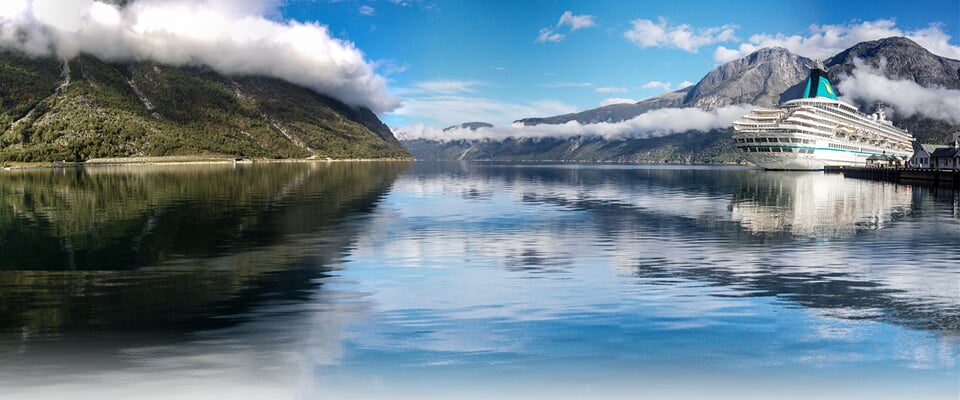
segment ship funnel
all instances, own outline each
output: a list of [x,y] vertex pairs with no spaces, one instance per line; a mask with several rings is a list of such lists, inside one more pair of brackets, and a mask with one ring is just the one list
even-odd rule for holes
[[820,60],[815,60],[813,66],[808,66],[810,70],[810,75],[808,79],[805,91],[805,97],[808,98],[820,97],[838,100],[831,83],[829,81],[826,76],[826,68]]

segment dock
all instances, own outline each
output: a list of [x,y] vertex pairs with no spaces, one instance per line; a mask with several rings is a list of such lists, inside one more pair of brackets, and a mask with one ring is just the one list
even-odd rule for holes
[[909,168],[832,166],[828,166],[824,168],[824,173],[841,173],[846,177],[860,179],[865,179],[887,181],[908,184],[928,184],[936,186],[942,186],[951,187],[955,189],[960,189],[960,171],[947,169]]

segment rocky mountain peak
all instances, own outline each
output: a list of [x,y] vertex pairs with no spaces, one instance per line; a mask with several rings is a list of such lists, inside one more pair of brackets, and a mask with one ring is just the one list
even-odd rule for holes
[[960,89],[960,61],[937,56],[908,38],[900,37],[891,37],[878,40],[862,42],[832,57],[825,62],[826,66],[830,68],[828,76],[835,82],[843,77],[851,75],[855,66],[854,61],[860,59],[864,64],[879,69],[888,79],[901,80],[911,80],[925,87],[933,87],[937,86],[952,89]]
[[711,109],[728,105],[746,103],[757,105],[771,106],[796,96],[790,89],[802,83],[809,73],[805,65],[810,64],[811,60],[797,55],[784,48],[774,47],[758,50],[740,59],[726,63],[707,74],[687,95],[684,100],[684,105],[705,109]]

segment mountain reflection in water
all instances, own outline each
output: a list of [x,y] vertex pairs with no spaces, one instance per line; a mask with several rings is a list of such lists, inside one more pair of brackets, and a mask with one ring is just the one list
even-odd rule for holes
[[11,398],[189,398],[807,398],[957,398],[960,354],[960,208],[956,191],[848,179],[821,173],[783,173],[727,168],[431,163],[417,162],[223,166],[137,167],[4,173],[0,179],[0,366],[0,384]]

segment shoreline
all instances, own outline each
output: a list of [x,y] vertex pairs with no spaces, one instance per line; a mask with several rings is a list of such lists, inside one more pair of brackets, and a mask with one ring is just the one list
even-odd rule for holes
[[[10,165],[5,164],[0,166],[0,170],[6,171],[15,170],[71,168],[140,165],[185,165],[218,164],[296,163],[369,162],[444,162],[439,160],[418,160],[414,158],[350,158],[346,159],[316,158],[289,159],[252,158],[218,155],[194,155],[190,156],[159,156],[94,158],[83,162],[58,162],[14,163]],[[585,164],[608,165],[637,165],[723,167],[755,167],[748,163],[739,164],[735,163],[707,163],[697,164],[642,162],[563,160],[538,160],[516,161],[482,160],[471,160],[471,162],[492,164],[503,163],[530,164]]]
[[64,162],[54,161],[30,163],[13,163],[9,165],[4,164],[0,170],[8,171],[14,170],[58,168],[74,168],[131,165],[183,165],[206,164],[224,164],[228,163],[239,164],[274,163],[295,163],[304,162],[311,163],[324,162],[328,163],[337,162],[405,162],[417,161],[412,158],[362,158],[340,159],[322,158],[286,159],[252,158],[210,155],[211,156],[194,155],[196,156],[162,156],[128,157],[96,158],[81,162]]

